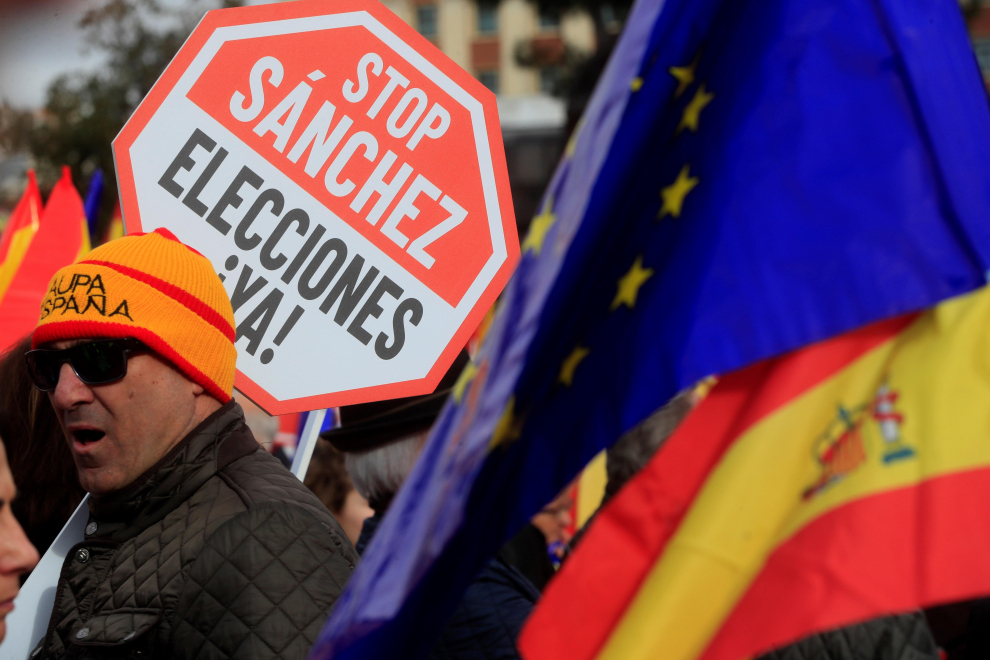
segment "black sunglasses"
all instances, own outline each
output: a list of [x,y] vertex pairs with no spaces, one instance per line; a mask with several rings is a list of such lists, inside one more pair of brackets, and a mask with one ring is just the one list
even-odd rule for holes
[[24,354],[30,376],[38,389],[46,392],[55,390],[58,382],[62,364],[68,362],[76,375],[86,385],[97,385],[109,383],[122,378],[126,375],[128,354],[150,350],[141,341],[132,338],[99,340],[78,344],[69,348],[60,350],[41,349],[31,350]]

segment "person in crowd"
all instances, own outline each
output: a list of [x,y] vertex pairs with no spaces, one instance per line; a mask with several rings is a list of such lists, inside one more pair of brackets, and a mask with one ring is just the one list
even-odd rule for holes
[[[356,547],[360,553],[365,551],[393,498],[412,469],[425,443],[428,433],[457,377],[468,359],[463,351],[433,394],[390,401],[341,407],[341,427],[324,432],[323,437],[344,454],[346,469],[357,489],[368,501],[375,514],[366,520]],[[520,657],[514,643],[540,593],[522,573],[500,557],[495,557],[469,587],[431,653],[433,660],[514,660]]]
[[544,538],[550,556],[554,565],[558,566],[569,551],[572,538],[573,514],[575,503],[572,493],[577,483],[577,479],[570,484],[552,501],[547,505],[531,519],[531,524],[539,530]]
[[637,473],[645,466],[698,402],[698,397],[694,390],[685,390],[625,434],[606,451],[606,484],[602,507]]
[[341,525],[350,540],[356,544],[360,535],[364,521],[375,514],[367,501],[355,488],[346,470],[344,455],[336,449],[326,440],[319,438],[314,450],[304,483],[321,501],[331,512]]
[[572,493],[574,482],[563,489],[559,495],[539,512],[508,542],[499,550],[499,556],[507,563],[517,569],[542,593],[545,588],[569,552],[572,533],[572,511],[574,503]]
[[92,495],[84,540],[71,550],[61,570],[50,628],[31,659],[119,657],[222,657],[249,660],[265,658],[304,659],[358,559],[339,524],[311,492],[257,443],[245,423],[241,409],[231,398],[236,359],[234,319],[230,301],[210,262],[165,230],[119,238],[90,252],[85,259],[55,273],[26,360],[36,387],[46,392],[62,428],[82,486]]
[[3,441],[0,438],[0,652],[2,652],[2,643],[6,633],[6,615],[13,610],[13,601],[19,590],[21,576],[32,570],[39,560],[38,552],[31,544],[13,513],[11,505],[18,493],[9,467]]
[[942,660],[984,660],[990,657],[990,597],[943,604],[924,609],[926,619],[942,655]]
[[0,360],[0,434],[6,443],[8,463],[18,488],[18,497],[12,504],[14,514],[33,545],[43,556],[86,493],[79,484],[70,450],[66,444],[57,418],[45,395],[37,390],[28,373],[23,354],[30,349],[30,334],[7,352]]

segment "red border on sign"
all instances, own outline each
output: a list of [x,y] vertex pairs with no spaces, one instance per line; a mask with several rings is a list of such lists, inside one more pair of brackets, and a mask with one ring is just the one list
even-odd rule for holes
[[143,231],[138,204],[129,149],[215,30],[224,27],[357,11],[366,11],[420,53],[426,53],[429,60],[446,75],[483,105],[491,158],[495,178],[507,256],[501,267],[427,375],[421,379],[281,401],[277,400],[238,369],[235,378],[235,387],[270,414],[276,415],[429,393],[434,390],[508,281],[519,259],[520,252],[496,102],[494,94],[376,0],[299,0],[292,2],[211,11],[207,13],[113,142],[121,206],[128,234]]

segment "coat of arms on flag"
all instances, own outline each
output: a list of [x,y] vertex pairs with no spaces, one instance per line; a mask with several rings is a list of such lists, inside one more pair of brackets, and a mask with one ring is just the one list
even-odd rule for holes
[[904,442],[900,431],[903,415],[894,408],[899,394],[883,382],[872,401],[852,408],[839,404],[835,418],[829,422],[828,427],[814,442],[813,454],[821,467],[821,476],[801,494],[803,499],[808,500],[843,478],[868,460],[870,452],[866,446],[867,440],[864,435],[871,436],[871,430],[880,437],[874,439],[874,453],[879,454],[878,459],[887,464],[915,456],[915,450]]

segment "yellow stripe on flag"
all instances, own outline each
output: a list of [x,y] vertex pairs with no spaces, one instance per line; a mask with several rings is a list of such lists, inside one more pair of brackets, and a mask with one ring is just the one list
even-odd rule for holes
[[604,495],[607,478],[606,469],[606,451],[602,450],[589,462],[582,472],[578,482],[575,523],[578,529],[582,528],[588,520],[600,506]]
[[109,225],[105,242],[108,242],[124,236],[125,234],[123,221],[118,214],[112,218],[110,225]]
[[79,251],[73,261],[73,262],[77,262],[91,250],[91,241],[89,233],[87,220],[84,216],[81,220],[82,228],[81,226],[80,245]]
[[19,229],[14,232],[6,258],[0,266],[0,302],[1,302],[23,259],[37,231],[37,224],[33,223]]
[[[844,504],[938,476],[990,465],[990,345],[990,290],[986,289],[946,302],[920,317],[902,332],[753,425],[738,438],[713,471],[668,545],[597,657],[603,660],[698,659],[777,547],[814,520]],[[842,429],[856,428],[855,442],[838,443]],[[891,394],[897,397],[884,414],[877,406]],[[840,477],[828,480],[827,465]]]
[[5,232],[12,232],[8,243],[6,233],[3,236],[7,249],[0,262],[0,303],[23,260],[23,259],[40,225],[41,199],[37,189],[33,171],[28,171],[28,185],[24,195],[8,221]]

